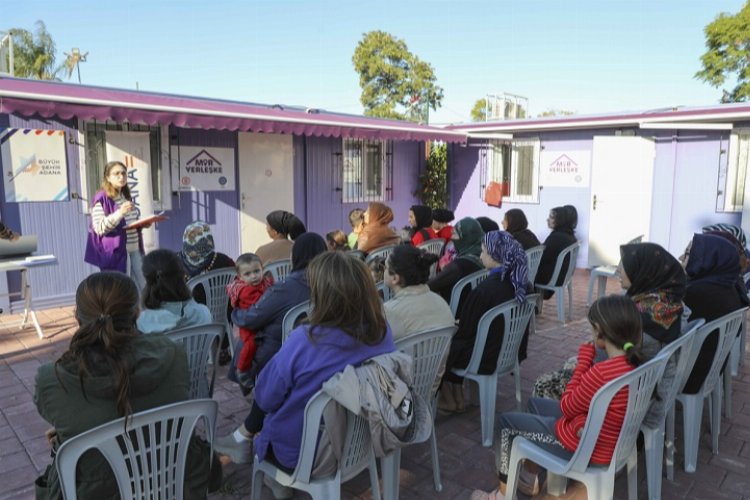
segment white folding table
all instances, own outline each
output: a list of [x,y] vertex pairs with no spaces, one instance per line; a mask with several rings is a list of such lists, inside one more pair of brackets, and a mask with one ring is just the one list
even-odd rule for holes
[[43,333],[32,304],[32,289],[27,275],[28,269],[57,263],[56,256],[51,255],[29,256],[24,258],[6,259],[0,259],[0,272],[21,271],[21,291],[4,294],[1,296],[20,296],[24,302],[24,312],[20,327],[21,329],[26,325],[29,315],[40,339],[44,337]]

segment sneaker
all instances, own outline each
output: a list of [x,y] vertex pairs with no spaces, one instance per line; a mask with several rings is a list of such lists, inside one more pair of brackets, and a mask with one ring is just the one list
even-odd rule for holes
[[289,487],[283,486],[276,481],[271,477],[264,474],[263,479],[264,485],[268,487],[271,491],[275,500],[287,500],[293,498],[294,493],[293,489]]
[[232,357],[228,349],[221,349],[220,353],[219,354],[219,359],[218,361],[220,366],[224,366],[230,363],[232,358]]
[[251,463],[252,459],[252,441],[251,439],[241,442],[236,441],[232,433],[215,439],[213,443],[214,450],[219,454],[228,456],[234,463],[241,464]]

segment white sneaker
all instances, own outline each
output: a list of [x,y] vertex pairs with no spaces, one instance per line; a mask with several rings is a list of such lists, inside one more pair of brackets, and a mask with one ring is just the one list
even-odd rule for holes
[[287,487],[280,484],[271,477],[265,474],[264,473],[263,479],[264,485],[268,487],[271,491],[275,500],[287,500],[293,498],[294,492],[292,488]]
[[214,450],[219,454],[229,456],[233,463],[242,464],[252,463],[252,439],[248,439],[241,442],[236,441],[232,433],[229,434],[215,439],[213,443]]

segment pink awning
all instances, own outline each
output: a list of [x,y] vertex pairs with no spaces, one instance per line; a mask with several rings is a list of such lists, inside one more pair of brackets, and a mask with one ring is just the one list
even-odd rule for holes
[[112,121],[154,125],[174,125],[180,127],[318,136],[417,141],[438,140],[448,142],[466,142],[467,134],[462,131],[455,131],[405,122],[331,113],[310,109],[286,109],[282,107],[153,93],[11,78],[0,78],[0,113],[13,113],[27,117],[38,115],[45,118],[57,117],[63,119],[79,118],[83,120]]

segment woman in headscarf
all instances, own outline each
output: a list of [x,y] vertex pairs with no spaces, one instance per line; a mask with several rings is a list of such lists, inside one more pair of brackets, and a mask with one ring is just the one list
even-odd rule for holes
[[[491,231],[484,236],[480,258],[485,267],[490,270],[489,276],[468,294],[464,306],[458,315],[459,323],[458,331],[452,340],[448,357],[445,374],[440,392],[441,398],[439,406],[442,410],[459,412],[464,410],[462,378],[452,373],[452,369],[465,368],[469,363],[476,339],[478,325],[481,318],[491,308],[513,299],[524,304],[529,288],[526,254],[519,244],[509,233],[502,231]],[[504,320],[502,316],[492,322],[479,368],[479,374],[490,374],[495,370],[499,353],[502,346],[504,330]],[[528,328],[522,340],[518,356],[520,362],[526,358],[528,335]]]
[[[476,219],[467,217],[460,220],[453,229],[452,240],[456,255],[451,259],[441,258],[442,270],[427,283],[431,291],[440,295],[449,303],[454,285],[465,276],[480,270],[484,267],[480,259],[481,247],[484,236],[484,232]],[[458,310],[460,313],[461,303]]]
[[365,225],[358,238],[357,249],[367,254],[376,249],[379,248],[400,243],[401,239],[388,225],[394,220],[393,212],[390,207],[378,202],[371,202],[364,214]]
[[409,211],[408,223],[411,227],[410,232],[411,244],[416,246],[426,241],[437,238],[437,235],[432,228],[432,223],[433,215],[432,210],[429,206],[419,205],[413,205]]
[[528,229],[528,221],[523,211],[519,209],[510,209],[505,214],[502,223],[504,230],[511,234],[521,245],[525,251],[526,250],[542,244],[534,233]]
[[[292,248],[292,270],[283,281],[276,284],[266,291],[258,302],[248,309],[235,309],[232,313],[232,321],[236,325],[256,331],[256,350],[248,376],[248,380],[255,381],[259,373],[279,350],[282,344],[282,321],[287,312],[295,306],[310,299],[310,289],[306,272],[309,263],[318,255],[327,251],[326,241],[318,233],[306,232],[296,239]],[[232,434],[217,439],[214,443],[214,448],[217,452],[228,456],[236,463],[248,463],[252,460],[250,432],[256,432],[262,424],[265,413],[254,403],[245,422],[244,435],[239,429]],[[235,367],[234,359],[230,371]],[[234,351],[238,353],[242,350],[238,348]]]
[[266,218],[266,230],[268,235],[272,241],[259,247],[255,252],[260,258],[264,265],[280,260],[286,260],[290,258],[292,246],[295,239],[306,231],[304,223],[292,213],[284,210],[276,210],[269,213]]
[[[547,221],[549,228],[553,230],[544,242],[545,247],[534,282],[542,284],[548,284],[554,271],[558,257],[563,250],[577,241],[574,231],[577,221],[577,212],[570,206],[552,208]],[[575,262],[569,262],[569,257],[565,257],[558,280],[557,287],[562,284],[569,265],[575,266]],[[543,295],[545,300],[551,298],[555,292],[544,290]]]
[[[719,236],[694,234],[686,266],[688,278],[687,287],[684,299],[686,304],[691,310],[691,319],[704,318],[707,323],[749,305],[747,294],[739,274],[740,266],[738,252],[732,244]],[[698,357],[683,391],[690,394],[697,393],[706,378],[716,351],[718,340],[718,329],[708,336],[701,347]]]
[[500,230],[500,226],[493,220],[488,217],[483,216],[475,218],[480,225],[485,234],[491,231],[495,231]]
[[432,228],[436,233],[437,237],[445,240],[446,244],[450,242],[452,236],[453,228],[450,224],[455,218],[454,214],[451,210],[443,208],[432,209]]

